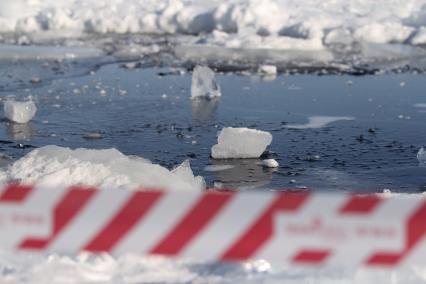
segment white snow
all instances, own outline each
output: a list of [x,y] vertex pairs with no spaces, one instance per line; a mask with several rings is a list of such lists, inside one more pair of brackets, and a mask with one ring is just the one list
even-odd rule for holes
[[354,120],[354,118],[353,117],[341,116],[343,117],[337,116],[313,116],[308,118],[308,123],[304,124],[289,124],[285,125],[286,128],[295,129],[303,129],[318,128],[322,128],[327,126],[328,124],[339,121],[343,121]]
[[279,163],[274,159],[264,159],[266,160],[262,160],[262,166],[269,168],[275,168],[279,167]]
[[426,166],[426,151],[424,147],[423,147],[418,151],[417,156],[417,158],[419,162],[420,165],[422,166]]
[[30,100],[29,101],[21,102],[10,99],[9,99],[4,102],[4,111],[5,117],[11,121],[18,123],[26,123],[30,121],[34,116],[36,114],[37,108],[34,102]]
[[204,66],[196,66],[193,71],[192,77],[191,94],[191,98],[193,99],[202,97],[207,98],[212,98],[221,96],[220,88],[215,78],[215,74],[213,70],[208,67]]
[[272,140],[272,135],[268,132],[253,129],[243,128],[238,128],[226,127],[221,130],[218,136],[218,144],[214,145],[211,150],[211,154],[214,159],[239,158],[258,158],[265,150],[267,146],[271,144]]
[[136,188],[140,186],[144,187],[161,188],[171,190],[201,190],[205,188],[205,183],[203,178],[199,176],[194,177],[188,160],[184,162],[179,166],[171,171],[159,165],[153,164],[149,160],[134,156],[127,156],[115,149],[110,149],[96,150],[80,148],[75,150],[51,145],[34,150],[12,164],[5,172],[7,180],[17,180],[26,183],[36,183],[43,186],[51,186],[81,184],[105,187],[126,188]]

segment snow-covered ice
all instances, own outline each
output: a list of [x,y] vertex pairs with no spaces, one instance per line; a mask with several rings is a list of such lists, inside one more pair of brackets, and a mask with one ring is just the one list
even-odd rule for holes
[[262,166],[269,168],[275,168],[279,167],[279,163],[274,159],[264,159],[266,160],[262,160]]
[[196,66],[193,71],[192,77],[191,94],[191,99],[200,98],[209,98],[220,97],[221,95],[220,87],[216,81],[214,71],[208,67],[204,66]]
[[11,121],[18,123],[26,123],[30,121],[34,116],[36,114],[37,108],[34,102],[31,100],[23,102],[16,101],[12,99],[9,99],[4,102],[4,111],[5,117]]
[[214,145],[211,150],[211,154],[214,159],[241,158],[258,158],[265,150],[267,146],[271,144],[272,140],[272,135],[268,132],[253,129],[243,128],[238,128],[226,127],[221,130],[218,136],[218,144]]
[[[248,60],[257,56],[253,50],[263,50],[272,55],[272,50],[278,51],[273,57],[279,61],[306,62],[307,58],[316,62],[333,62],[339,51],[360,52],[362,58],[381,58],[394,60],[399,54],[404,57],[404,47],[410,46],[412,52],[420,57],[424,56],[424,50],[416,47],[426,44],[426,0],[376,0],[339,1],[331,0],[318,1],[314,0],[230,0],[225,2],[218,0],[202,0],[198,1],[178,0],[148,0],[144,1],[122,0],[80,0],[58,1],[23,0],[2,0],[0,4],[0,34],[10,42],[20,44],[26,44],[34,42],[51,42],[58,38],[69,39],[70,45],[80,45],[72,40],[86,41],[93,34],[108,37],[119,34],[138,35],[179,35],[182,40],[177,40],[178,50],[193,58],[200,56],[206,58],[210,54],[223,55],[232,50],[227,58],[234,60],[242,58]],[[118,44],[114,49],[116,54],[148,54],[157,53],[162,48],[157,45],[138,45],[136,40],[129,44]]]
[[35,149],[9,166],[5,173],[7,180],[28,183],[36,183],[43,186],[51,186],[81,184],[105,187],[124,188],[133,188],[142,187],[161,188],[171,190],[201,190],[205,188],[205,183],[203,178],[199,176],[194,177],[188,160],[184,162],[179,166],[171,171],[142,158],[134,156],[127,156],[115,149],[94,150],[81,148],[73,150],[66,148],[51,145]]
[[327,126],[328,124],[339,121],[343,121],[354,120],[354,118],[353,117],[341,116],[313,116],[308,118],[308,123],[304,124],[289,124],[285,125],[286,128],[295,129],[303,129],[318,128],[322,128]]
[[419,163],[421,166],[425,166],[426,168],[426,151],[424,147],[420,148],[417,154],[417,158],[419,162]]
[[[244,0],[230,0],[225,3],[219,0],[188,1],[149,0],[140,2],[129,0],[87,0],[83,6],[80,0],[60,1],[5,0],[0,2],[0,32],[22,32],[63,31],[67,36],[85,33],[111,33],[182,34],[220,33],[216,37],[235,34],[240,38],[248,37],[281,38],[285,42],[301,45],[315,45],[321,48],[323,39],[327,39],[325,43],[348,42],[359,40],[378,42],[401,42],[410,41],[414,44],[424,44],[424,30],[426,9],[424,0],[392,1],[383,0],[373,1],[366,0],[350,1],[341,1],[327,0],[319,2],[315,0]],[[235,37],[231,37],[228,44],[233,46]]]

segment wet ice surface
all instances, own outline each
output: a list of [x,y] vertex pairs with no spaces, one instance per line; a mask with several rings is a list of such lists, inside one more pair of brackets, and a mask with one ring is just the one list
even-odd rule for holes
[[[316,76],[308,75],[277,76],[276,80],[266,81],[255,75],[241,75],[236,73],[216,74],[216,78],[221,87],[222,98],[209,100],[191,100],[191,73],[172,71],[168,68],[122,68],[119,62],[102,66],[93,73],[72,71],[74,75],[61,78],[54,77],[36,84],[29,82],[33,75],[21,78],[22,85],[7,84],[16,80],[19,74],[12,74],[9,79],[2,76],[0,94],[3,101],[9,94],[23,100],[31,95],[37,105],[38,113],[30,123],[21,125],[2,120],[0,127],[0,152],[17,160],[35,147],[53,144],[75,148],[79,147],[100,149],[114,147],[128,155],[138,155],[170,168],[189,158],[195,175],[205,176],[208,186],[275,189],[286,188],[305,188],[317,190],[361,190],[377,192],[387,188],[393,191],[424,191],[426,187],[425,169],[419,167],[416,154],[426,141],[426,134],[423,130],[426,114],[420,104],[424,103],[423,92],[426,83],[422,75],[396,74],[356,77],[345,75]],[[271,132],[274,138],[268,153],[261,158],[275,158],[281,167],[272,169],[262,167],[260,159],[229,160],[217,161],[210,158],[210,148],[216,143],[218,130],[228,126],[253,128]],[[290,129],[288,125],[304,125],[313,117],[343,117],[353,119],[333,121],[319,128],[307,129]],[[48,68],[43,60],[24,63],[38,73]],[[226,169],[218,171],[204,170],[209,165],[219,168],[226,164]],[[2,63],[1,69],[7,69],[7,63]]]

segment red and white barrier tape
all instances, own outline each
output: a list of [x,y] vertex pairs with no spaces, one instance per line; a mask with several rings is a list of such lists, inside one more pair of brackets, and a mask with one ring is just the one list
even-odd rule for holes
[[326,194],[302,192],[179,192],[118,190],[75,187],[67,188],[40,188],[29,186],[10,185],[0,189],[0,246],[6,249],[75,253],[82,251],[119,253],[136,252],[174,257],[188,257],[205,260],[236,261],[259,258],[283,265],[340,266],[394,267],[403,264],[426,264],[426,199],[422,197],[412,198],[383,198],[375,195]]

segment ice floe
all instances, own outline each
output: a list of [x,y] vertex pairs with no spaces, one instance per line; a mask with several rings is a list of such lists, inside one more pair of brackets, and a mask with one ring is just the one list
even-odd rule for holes
[[354,118],[353,117],[345,116],[312,116],[308,118],[308,123],[304,124],[289,124],[285,125],[286,128],[295,129],[299,129],[322,128],[327,126],[328,124],[339,121],[343,121],[354,120]]
[[218,144],[214,145],[211,150],[211,156],[215,159],[240,158],[258,158],[265,150],[267,146],[271,144],[272,140],[272,135],[268,132],[253,129],[243,128],[238,128],[226,127],[221,130],[218,136]]
[[209,165],[205,167],[204,166],[204,171],[213,172],[222,171],[231,169],[235,167],[234,165],[229,165],[223,164],[225,165]]

